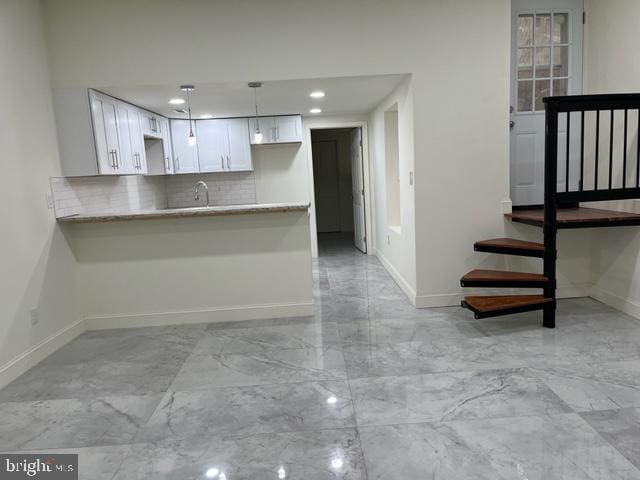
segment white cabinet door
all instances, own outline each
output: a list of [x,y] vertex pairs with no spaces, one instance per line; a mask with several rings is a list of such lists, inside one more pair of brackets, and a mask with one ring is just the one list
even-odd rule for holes
[[118,173],[123,174],[132,174],[137,172],[133,155],[133,148],[131,143],[130,126],[131,121],[130,119],[131,111],[124,102],[117,102],[117,116],[118,132],[120,148],[118,156]]
[[225,120],[212,119],[210,120],[200,120],[196,121],[196,133],[199,162],[201,172],[219,172],[227,169],[229,155],[227,125]]
[[249,119],[249,131],[251,144],[295,143],[302,141],[302,130],[301,117],[298,115],[292,115],[290,116],[264,117],[258,117],[258,123],[263,136],[262,142],[256,142],[254,136],[256,129],[256,121],[255,117]]
[[160,117],[159,121],[159,125],[161,136],[162,136],[163,154],[164,169],[167,174],[174,174],[173,160],[169,124],[168,118]]
[[228,133],[228,150],[227,169],[231,171],[248,171],[253,170],[249,135],[248,130],[247,119],[230,119],[226,121]]
[[192,146],[188,144],[189,128],[189,120],[170,120],[171,137],[175,174],[199,172],[198,151],[196,145]]
[[275,143],[287,143],[302,142],[302,132],[301,117],[298,115],[294,115],[290,116],[281,116],[275,117]]
[[142,174],[148,173],[147,172],[146,158],[142,125],[144,116],[142,111],[133,107],[129,107],[129,130],[131,141],[132,155],[133,165],[135,173]]
[[161,127],[161,121],[164,118],[149,111],[141,110],[141,124],[143,135],[159,138],[162,136]]
[[261,142],[256,142],[255,138],[256,126],[256,117],[249,118],[249,128],[250,140],[251,144],[267,144],[275,142],[275,122],[274,117],[259,117],[257,122],[263,137]]
[[104,175],[113,174],[118,174],[118,161],[120,153],[118,134],[117,107],[117,101],[110,97],[91,91],[90,98],[95,142],[99,173]]

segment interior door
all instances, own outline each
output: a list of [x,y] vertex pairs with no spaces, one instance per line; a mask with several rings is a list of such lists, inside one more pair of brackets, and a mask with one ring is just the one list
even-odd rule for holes
[[[544,136],[545,122],[543,98],[550,96],[576,95],[582,93],[583,0],[512,0],[511,83],[510,181],[512,202],[514,206],[543,204],[544,190]],[[559,151],[558,188],[564,189],[565,163]],[[559,143],[564,144],[563,134],[566,135],[566,123],[561,118],[559,129]],[[569,162],[572,169],[578,167],[578,162]],[[579,132],[572,128],[572,137]],[[579,179],[579,175],[572,174],[571,178]],[[578,189],[576,184],[569,189]]]
[[318,233],[339,232],[341,228],[340,219],[340,202],[339,179],[337,143],[334,139],[325,141],[317,141],[312,143],[312,151],[314,178],[314,185],[317,229]]
[[366,234],[365,211],[364,182],[362,139],[362,133],[361,128],[356,128],[351,131],[351,155],[352,189],[353,212],[354,224],[354,246],[366,254]]

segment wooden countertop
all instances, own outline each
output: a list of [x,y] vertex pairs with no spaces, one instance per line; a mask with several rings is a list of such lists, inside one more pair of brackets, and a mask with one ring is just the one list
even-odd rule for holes
[[309,207],[309,203],[276,203],[272,204],[256,204],[202,207],[173,208],[135,212],[94,214],[83,214],[57,218],[58,223],[97,223],[138,220],[151,219],[169,219],[195,217],[235,215],[244,214],[267,213],[298,211],[306,211]]

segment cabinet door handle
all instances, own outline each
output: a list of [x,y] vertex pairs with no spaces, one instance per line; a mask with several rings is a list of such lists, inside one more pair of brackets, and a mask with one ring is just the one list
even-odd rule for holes
[[165,159],[165,171],[168,172],[171,170],[170,167],[170,160],[169,156],[166,156]]
[[180,165],[179,156],[176,156],[175,158],[176,170],[180,170]]
[[116,169],[120,169],[119,168],[118,154],[117,149],[114,149],[115,167]]
[[231,170],[229,169],[231,169],[230,164],[230,158],[229,156],[225,157],[227,158],[227,169]]
[[224,157],[225,156],[221,155],[221,168],[223,171],[225,167],[224,166]]
[[111,165],[112,169],[116,170],[115,155],[115,150],[111,150],[110,149],[109,154],[111,161]]
[[279,125],[276,125],[276,140],[279,140],[280,136],[279,135]]

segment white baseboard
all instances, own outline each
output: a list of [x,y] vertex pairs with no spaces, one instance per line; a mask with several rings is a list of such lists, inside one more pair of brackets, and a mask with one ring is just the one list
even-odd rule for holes
[[205,310],[201,311],[165,312],[161,313],[117,316],[97,317],[81,319],[48,337],[19,355],[0,367],[0,389],[5,386],[63,346],[87,330],[95,330],[119,328],[222,322],[287,317],[314,315],[315,310],[313,301],[308,303],[257,305]]
[[591,291],[591,297],[601,302],[636,318],[640,318],[640,304],[638,301],[621,297],[600,287],[593,285]]
[[2,388],[69,342],[85,331],[85,321],[81,319],[46,338],[0,367],[0,389]]
[[413,288],[400,273],[382,253],[378,250],[374,248],[374,255],[379,259],[381,263],[394,280],[405,294],[413,305],[416,306],[416,293]]
[[284,317],[306,316],[315,314],[314,302],[305,303],[254,305],[220,308],[195,311],[162,312],[143,314],[100,316],[85,318],[86,330],[93,330],[173,325],[251,320]]
[[[499,295],[528,294],[528,291],[505,289],[475,289],[465,292],[445,294],[417,295],[415,305],[418,308],[430,308],[452,306],[459,306],[461,301],[465,295]],[[560,286],[557,290],[557,298],[565,298],[588,297],[591,293],[591,284],[578,284],[576,285]],[[531,294],[539,294],[539,290],[537,290]]]

